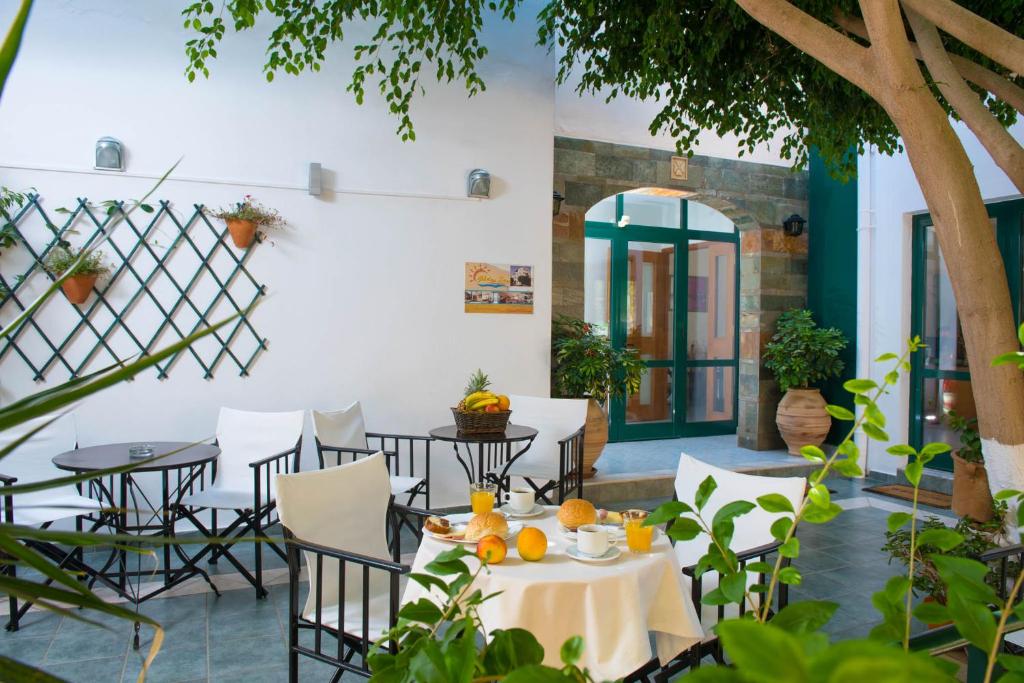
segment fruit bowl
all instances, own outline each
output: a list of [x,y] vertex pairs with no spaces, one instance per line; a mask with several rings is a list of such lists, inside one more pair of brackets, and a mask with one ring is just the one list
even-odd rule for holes
[[508,410],[494,412],[464,411],[452,406],[452,411],[457,429],[464,434],[487,434],[504,432],[508,424],[512,411]]

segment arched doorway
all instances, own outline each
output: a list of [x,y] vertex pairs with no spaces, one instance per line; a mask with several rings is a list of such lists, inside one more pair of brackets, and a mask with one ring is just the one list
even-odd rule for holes
[[588,209],[585,220],[584,273],[584,318],[608,334],[616,348],[634,347],[649,368],[638,394],[610,405],[610,438],[617,441],[734,433],[736,429],[739,342],[738,333],[738,237],[734,223],[721,212],[687,197],[690,193],[642,188],[607,197]]

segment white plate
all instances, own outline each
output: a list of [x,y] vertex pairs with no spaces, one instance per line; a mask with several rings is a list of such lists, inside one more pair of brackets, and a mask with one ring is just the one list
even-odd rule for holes
[[504,507],[499,510],[503,513],[510,519],[520,519],[537,517],[544,513],[544,507],[535,503],[534,508],[530,511],[524,513],[516,512],[510,508]]
[[[597,525],[607,530],[610,539],[621,540],[625,539],[625,531],[623,527],[619,525],[602,524],[603,525]],[[577,536],[577,532],[569,529],[559,524],[558,528],[562,535],[571,540],[576,540]]]
[[[477,541],[470,541],[460,537],[452,537],[445,535],[432,532],[424,528],[423,533],[428,536],[437,540],[466,545],[476,545]],[[450,521],[452,531],[463,531],[469,523],[466,515],[453,515],[445,518]],[[508,532],[503,536],[503,540],[507,541],[516,535],[523,527],[523,523],[513,521],[508,524]]]
[[569,546],[565,553],[571,558],[578,561],[586,563],[607,563],[615,560],[621,555],[621,551],[617,546],[611,545],[604,555],[597,557],[590,556],[580,552],[576,546]]

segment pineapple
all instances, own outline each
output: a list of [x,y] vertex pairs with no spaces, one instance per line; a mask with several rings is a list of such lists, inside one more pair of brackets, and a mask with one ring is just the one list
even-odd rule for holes
[[467,411],[466,398],[478,392],[485,391],[491,383],[487,375],[482,372],[479,368],[476,372],[471,375],[468,383],[464,391],[464,398],[457,404],[457,409],[464,412]]

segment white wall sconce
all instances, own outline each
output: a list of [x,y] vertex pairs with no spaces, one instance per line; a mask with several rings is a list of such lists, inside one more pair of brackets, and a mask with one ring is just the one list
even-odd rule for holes
[[115,138],[105,136],[97,140],[95,148],[95,169],[100,170],[125,171],[125,161],[123,144]]
[[474,169],[469,174],[467,180],[467,196],[473,198],[489,198],[490,188],[490,174],[486,170],[480,169]]
[[312,196],[320,196],[322,192],[322,167],[321,163],[313,162],[309,164],[308,183],[308,194]]

